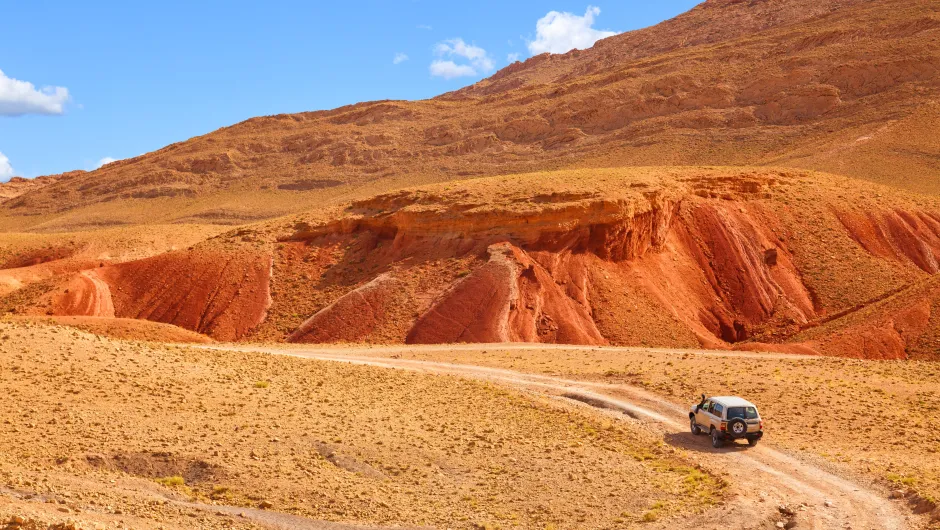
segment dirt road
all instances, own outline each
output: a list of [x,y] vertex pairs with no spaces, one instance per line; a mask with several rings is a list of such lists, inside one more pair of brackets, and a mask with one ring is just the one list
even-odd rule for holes
[[[897,501],[888,500],[881,492],[779,451],[765,444],[751,448],[741,444],[713,450],[706,436],[695,437],[688,430],[686,405],[678,405],[642,389],[628,385],[596,383],[487,367],[395,358],[397,353],[416,349],[409,347],[341,348],[284,348],[265,346],[204,346],[213,349],[255,351],[326,361],[339,362],[475,378],[576,402],[662,433],[665,443],[699,454],[700,465],[726,479],[731,484],[732,501],[689,523],[689,527],[732,528],[765,528],[770,524],[796,522],[796,528],[831,529],[839,528],[896,530],[920,527],[918,520]],[[717,356],[749,356],[772,357],[776,354],[729,352],[669,352],[662,353],[692,353]],[[447,349],[482,348],[486,346],[458,345]],[[542,346],[512,345],[512,349],[535,348],[546,349]]]
[[98,276],[94,269],[81,272],[80,276],[85,286],[81,300],[82,306],[79,314],[98,317],[105,317],[114,318],[115,312],[109,285]]

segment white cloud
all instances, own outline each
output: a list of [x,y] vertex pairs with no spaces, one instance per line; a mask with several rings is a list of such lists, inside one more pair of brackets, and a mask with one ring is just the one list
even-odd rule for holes
[[[435,45],[434,51],[437,56],[442,58],[432,62],[430,67],[431,75],[448,79],[456,77],[471,76],[491,72],[495,67],[494,61],[483,48],[468,44],[459,38],[441,42]],[[466,60],[466,64],[459,64],[452,60],[444,60],[445,57],[450,58],[460,58]]]
[[462,39],[458,38],[438,43],[435,47],[435,52],[440,56],[455,56],[462,57],[470,61],[473,67],[484,72],[490,71],[494,69],[494,64],[492,60],[484,49],[476,46],[467,44]]
[[410,59],[409,58],[408,55],[399,52],[394,55],[393,62],[396,65],[406,61]]
[[420,29],[429,31],[433,29],[432,26],[423,24],[419,24],[418,26],[417,24],[417,29]]
[[56,115],[64,113],[64,104],[70,99],[68,89],[63,87],[45,87],[38,89],[31,83],[7,77],[4,73],[0,70],[0,116],[18,116],[28,114],[39,114]]
[[446,79],[450,79],[458,77],[475,76],[477,72],[474,68],[468,65],[459,65],[451,61],[446,61],[438,60],[432,62],[430,66],[430,72],[432,76],[442,77]]
[[509,53],[507,56],[507,60],[509,63],[513,63],[519,60],[521,54],[517,53]]
[[106,165],[116,161],[121,160],[115,158],[109,157],[105,157],[101,159],[100,159],[96,165],[95,169],[98,169]]
[[13,168],[8,158],[0,151],[0,181],[5,181],[13,177],[15,173]]
[[589,5],[583,17],[566,12],[551,11],[536,22],[536,39],[528,43],[529,51],[534,55],[547,52],[556,54],[565,53],[573,49],[584,49],[593,46],[596,41],[618,34],[616,32],[607,30],[597,30],[592,27],[596,16],[600,14],[600,8]]

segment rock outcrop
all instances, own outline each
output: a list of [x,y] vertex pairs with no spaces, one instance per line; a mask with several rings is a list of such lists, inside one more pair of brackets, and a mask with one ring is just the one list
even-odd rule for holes
[[365,341],[389,316],[388,308],[396,303],[396,296],[403,285],[389,274],[382,274],[366,284],[344,295],[312,316],[286,338],[287,342],[304,343],[345,342]]
[[[448,283],[426,292],[424,304],[416,303],[409,330],[394,340],[409,343],[495,342],[541,342],[583,344],[639,344],[663,341],[668,345],[718,347],[779,342],[869,305],[871,300],[844,307],[816,293],[841,287],[816,279],[815,261],[832,259],[826,252],[788,235],[809,228],[833,235],[863,267],[869,262],[914,279],[927,277],[940,228],[933,220],[936,210],[900,203],[889,219],[905,220],[903,225],[865,232],[847,220],[868,208],[840,211],[824,205],[801,218],[788,203],[815,192],[808,179],[823,177],[782,173],[712,172],[677,179],[608,181],[610,173],[602,170],[591,185],[545,184],[543,177],[524,176],[513,186],[502,187],[506,180],[477,181],[452,194],[437,188],[398,192],[356,202],[335,218],[313,223],[299,221],[286,241],[335,251],[349,245],[345,258],[383,272],[324,308],[290,336],[314,341],[359,340],[371,329],[374,315],[388,316],[380,307],[412,288],[406,276],[416,263],[437,263],[430,271],[450,260],[471,259],[470,267]],[[904,339],[873,341],[866,356],[891,358],[935,324],[906,318]],[[787,348],[804,352],[846,354],[846,348],[829,339],[795,343]],[[876,290],[883,280],[873,275],[870,282]]]
[[96,273],[109,287],[116,317],[141,319],[171,324],[207,335],[218,340],[229,341],[244,337],[263,320],[269,303],[270,256],[244,249],[225,251],[196,250],[172,252],[145,259],[101,268]]
[[222,340],[284,340],[292,342],[395,342],[399,343],[524,342],[768,349],[877,358],[928,356],[938,350],[931,337],[940,337],[940,290],[914,287],[932,283],[940,254],[940,202],[925,197],[885,200],[877,187],[822,174],[786,171],[672,168],[574,171],[469,180],[454,190],[446,184],[409,189],[351,202],[348,206],[241,229],[186,250],[83,271],[54,293],[51,314],[137,318],[172,324]]
[[594,323],[585,299],[579,300],[568,295],[558,284],[550,272],[520,249],[509,243],[492,244],[487,250],[488,261],[448,289],[415,323],[404,341],[413,344],[473,342],[480,343],[517,342],[573,344],[607,344]]

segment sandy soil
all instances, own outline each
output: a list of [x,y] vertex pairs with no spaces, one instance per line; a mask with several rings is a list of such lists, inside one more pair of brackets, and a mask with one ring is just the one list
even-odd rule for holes
[[0,320],[17,324],[32,322],[43,324],[70,327],[99,336],[120,339],[162,343],[209,343],[214,342],[211,338],[182,328],[166,324],[134,319],[68,316],[64,317],[48,316],[3,316]]
[[[843,478],[829,479],[804,501],[809,505],[826,504],[818,495],[833,499],[867,492],[843,516],[854,525],[867,521],[877,528],[904,527],[920,524],[897,515],[902,511],[931,512],[935,522],[940,522],[936,499],[940,489],[937,447],[938,376],[936,363],[859,361],[750,352],[726,352],[654,349],[545,347],[533,345],[455,345],[447,347],[370,347],[334,349],[266,347],[262,350],[321,359],[368,363],[441,373],[457,373],[518,386],[534,385],[558,394],[587,393],[589,403],[597,399],[644,415],[664,427],[664,439],[679,446],[709,452],[706,440],[693,441],[682,418],[700,391],[712,395],[741,395],[759,403],[768,433],[765,444],[775,449],[773,453],[747,452],[750,457],[796,481],[802,473],[816,481],[827,475]],[[754,473],[737,471],[730,483],[742,486],[747,498],[773,481]],[[875,411],[897,429],[872,427],[870,411]],[[879,521],[865,519],[876,512],[875,506],[884,507],[886,518]],[[885,496],[903,500],[888,508]],[[826,519],[830,509],[809,515]],[[805,485],[794,485],[796,491],[813,491]],[[820,527],[836,527],[831,519]],[[799,410],[792,412],[793,403],[799,404]]]
[[[683,518],[706,519],[725,502],[726,479],[701,470],[694,453],[668,445],[643,422],[612,417],[542,394],[509,389],[484,382],[373,367],[342,365],[263,354],[216,351],[111,340],[63,327],[4,322],[0,324],[0,391],[5,397],[0,413],[0,518],[24,515],[49,524],[69,519],[109,525],[119,521],[132,528],[185,527],[220,527],[232,525],[230,506],[254,509],[241,523],[273,524],[264,513],[286,514],[314,521],[449,528],[619,528],[651,523],[653,527],[672,528]],[[181,502],[196,502],[213,506],[204,510]]]

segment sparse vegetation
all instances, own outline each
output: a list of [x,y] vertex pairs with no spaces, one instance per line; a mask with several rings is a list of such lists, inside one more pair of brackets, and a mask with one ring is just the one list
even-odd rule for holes
[[[712,395],[740,394],[759,404],[768,434],[766,442],[800,453],[821,456],[836,464],[873,477],[887,484],[912,489],[924,498],[940,496],[940,460],[937,445],[940,441],[935,433],[940,432],[940,363],[916,361],[868,361],[835,358],[775,357],[714,357],[691,354],[652,353],[640,350],[615,352],[579,350],[504,352],[490,348],[487,354],[464,350],[457,355],[446,352],[412,352],[408,357],[431,360],[486,365],[547,374],[567,374],[571,376],[639,386],[679,403],[691,402],[702,392]],[[871,441],[869,425],[871,411],[879,411],[880,418],[887,423],[905,427],[882,431],[876,444]],[[694,469],[687,469],[684,480],[694,483],[701,478]],[[794,401],[806,412],[799,415],[787,414]],[[785,424],[776,423],[780,417],[788,418]],[[642,451],[634,457],[644,459]]]
[[[0,441],[6,462],[24,462],[50,447],[49,463],[62,470],[71,463],[54,464],[57,454],[79,454],[70,443],[100,448],[105,455],[119,454],[124,447],[158,447],[147,454],[148,466],[135,468],[133,459],[121,461],[128,473],[151,478],[152,466],[174,461],[172,472],[149,479],[189,498],[252,507],[271,502],[274,510],[321,519],[334,518],[337,505],[358,514],[359,522],[468,527],[473,517],[455,525],[454,514],[488,513],[485,522],[495,528],[565,526],[571,521],[567,511],[592,503],[592,511],[576,521],[578,528],[610,528],[624,511],[639,514],[659,500],[667,507],[656,511],[660,521],[704,509],[724,491],[716,479],[687,480],[693,467],[685,455],[662,444],[657,436],[619,421],[491,384],[391,370],[255,354],[117,341],[53,327],[0,321],[0,334],[11,338],[0,344],[0,387],[7,400],[0,413]],[[69,467],[107,495],[98,501],[134,514],[137,504],[154,511],[148,500],[135,500],[137,493],[114,492],[110,480],[120,475]],[[22,427],[15,433],[5,419],[23,424],[16,411],[36,408],[30,420],[43,425],[56,419],[54,431]],[[279,392],[244,392],[244,373],[254,374],[249,385],[276,380]],[[63,421],[58,402],[68,402],[71,415],[98,419],[91,427]],[[479,475],[481,483],[468,489],[463,472]],[[287,499],[307,499],[316,490],[321,501],[314,503]],[[158,508],[171,521],[174,507]],[[82,388],[82,399],[73,398],[72,388]],[[34,482],[32,470],[16,472]],[[444,493],[449,502],[436,503]]]
[[170,477],[164,477],[155,479],[156,482],[164,486],[169,487],[174,487],[185,486],[185,481],[183,477],[177,476],[172,476]]

